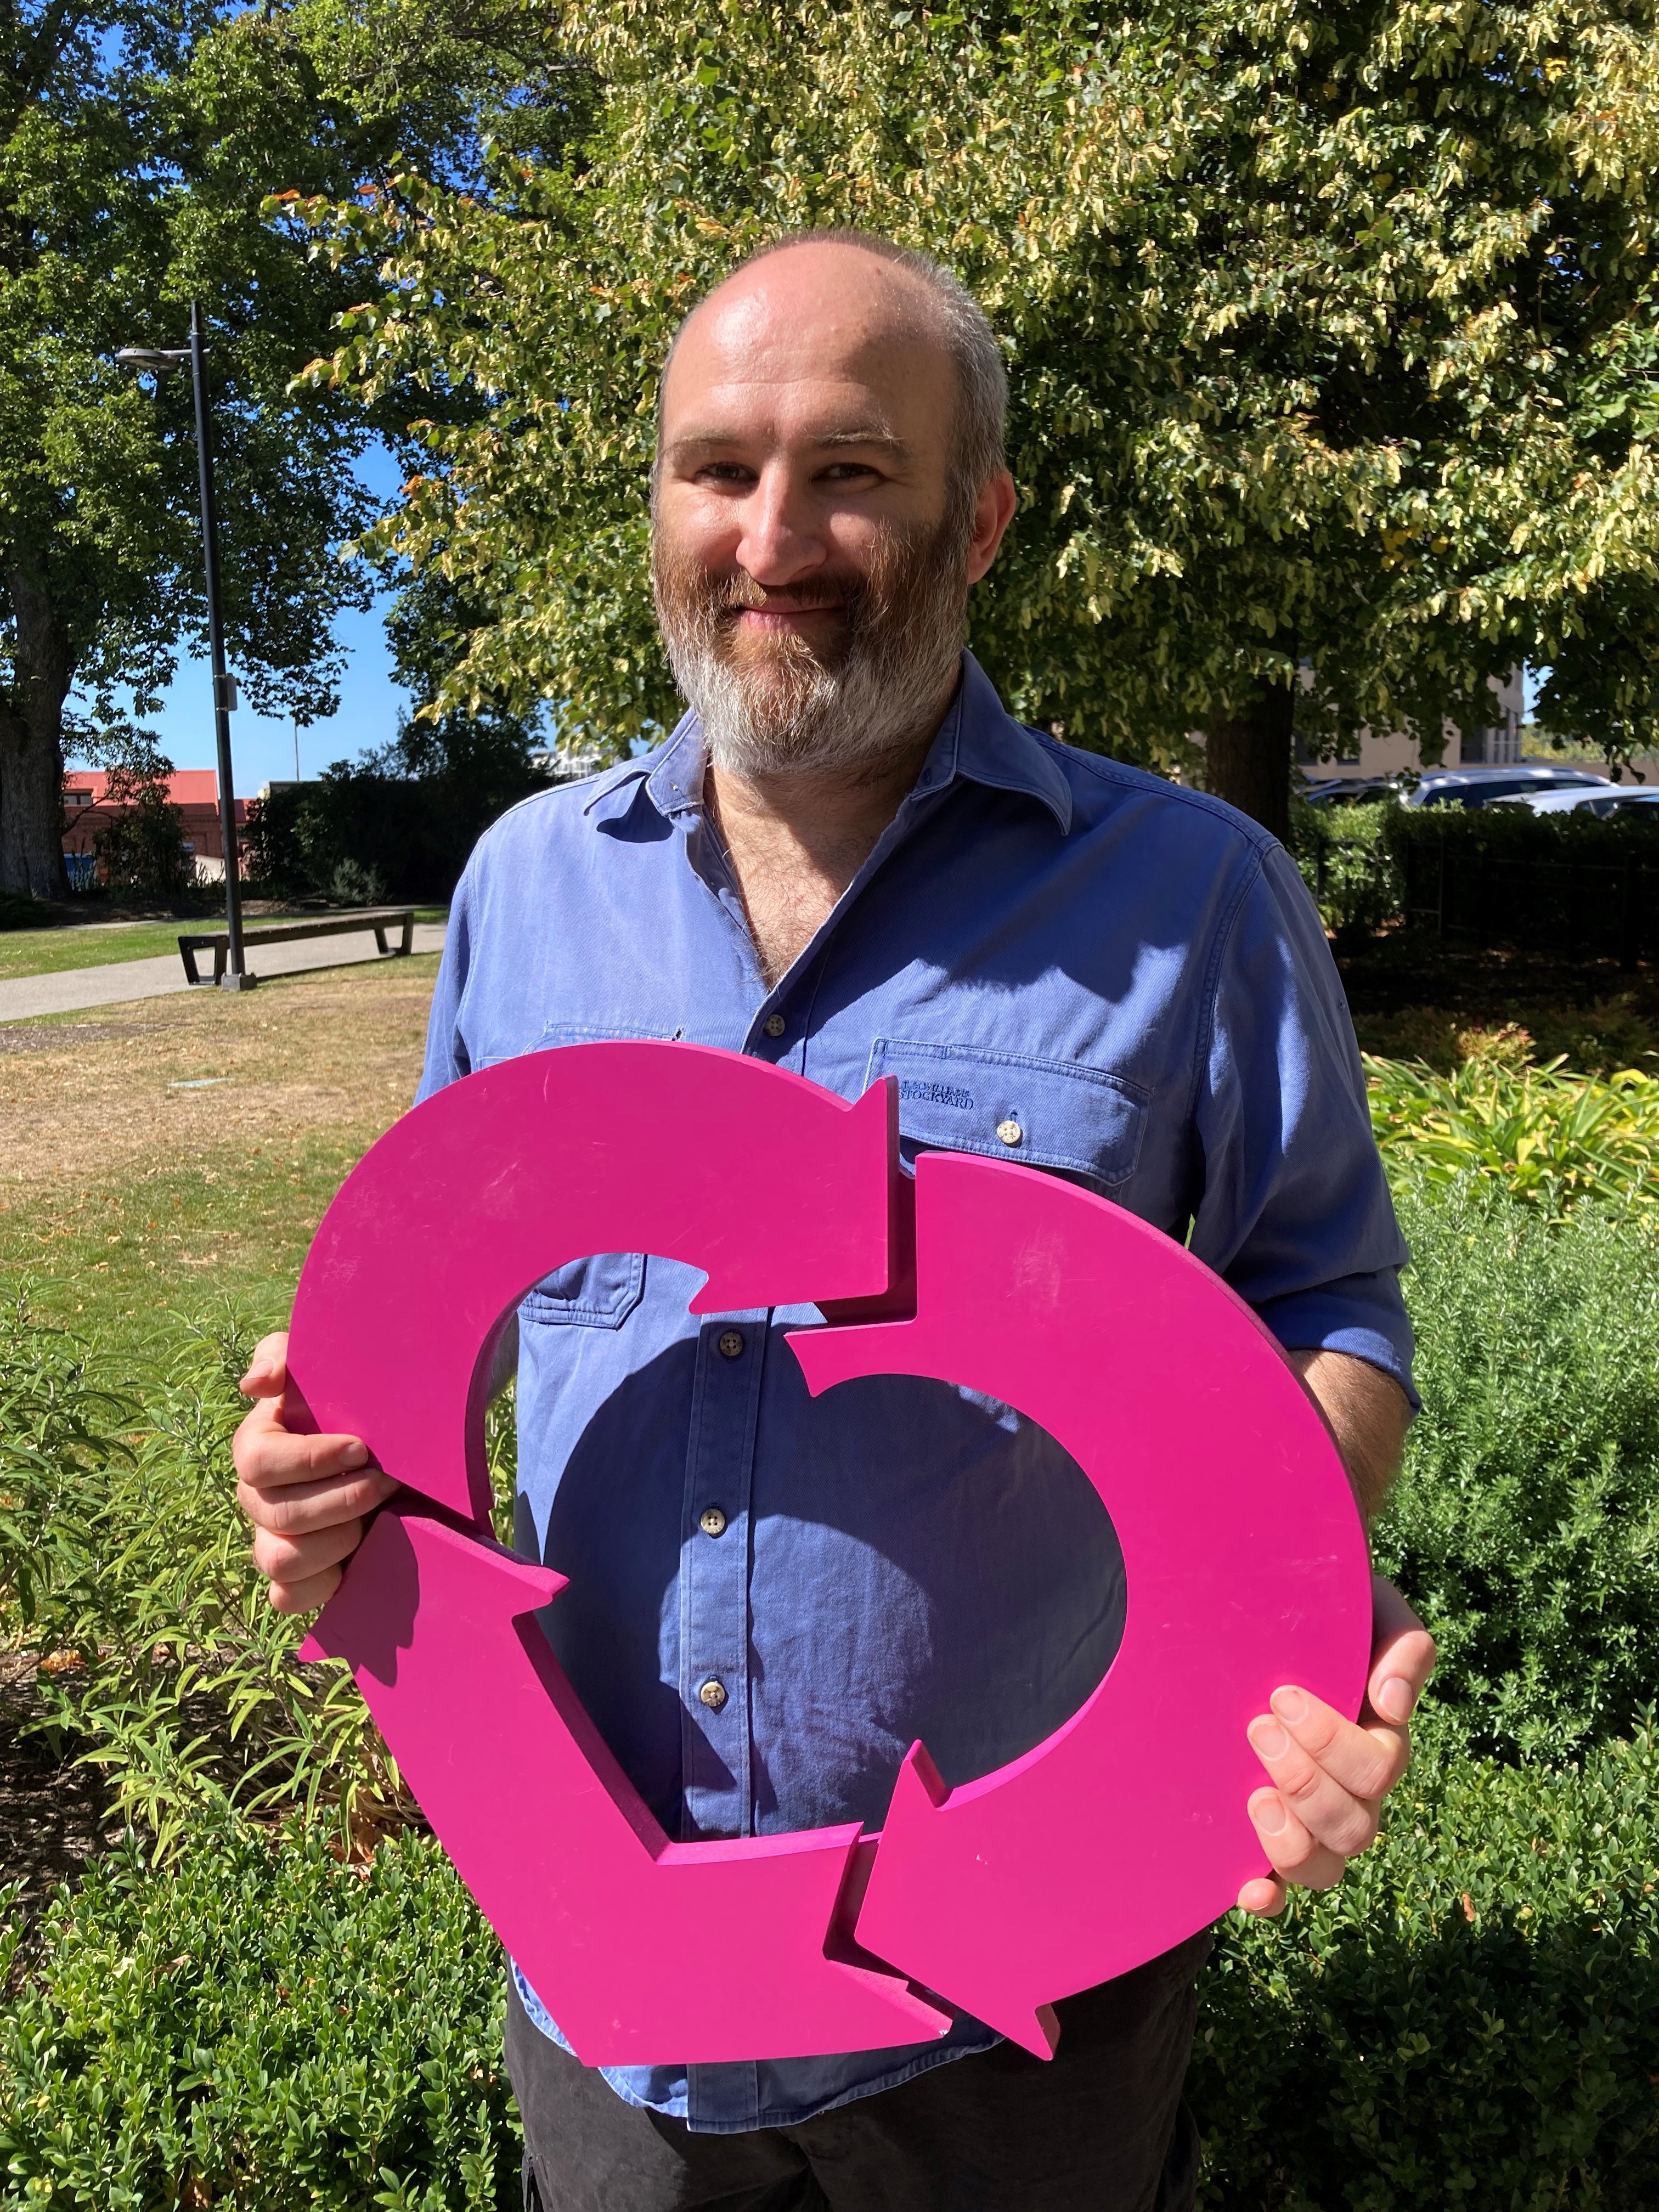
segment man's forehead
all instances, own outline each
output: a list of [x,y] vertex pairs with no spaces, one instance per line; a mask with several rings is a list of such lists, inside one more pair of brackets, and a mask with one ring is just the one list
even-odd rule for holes
[[952,365],[941,324],[918,280],[867,253],[846,247],[802,247],[769,257],[717,289],[692,314],[680,333],[663,387],[665,418],[686,404],[702,412],[705,400],[735,400],[745,392],[750,407],[767,386],[782,401],[815,386],[825,412],[884,418],[890,432],[918,377],[929,387],[950,375]]
[[678,456],[735,445],[781,443],[823,448],[878,446],[905,457],[914,449],[915,429],[885,381],[867,381],[859,376],[816,374],[799,376],[736,375],[705,383],[686,380],[676,404],[671,397],[665,409],[665,444]]

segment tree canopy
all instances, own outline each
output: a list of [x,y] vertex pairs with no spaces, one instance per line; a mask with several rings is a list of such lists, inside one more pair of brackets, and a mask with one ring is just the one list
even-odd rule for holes
[[[1207,730],[1211,783],[1276,823],[1287,801],[1291,719],[1329,742],[1364,724],[1417,731],[1432,754],[1448,717],[1467,728],[1492,720],[1489,684],[1523,659],[1551,666],[1547,717],[1626,752],[1655,736],[1659,401],[1659,44],[1655,0],[1397,0],[1338,8],[1298,0],[1160,0],[1109,20],[1069,0],[936,8],[608,0],[523,15],[580,94],[557,158],[505,134],[465,185],[411,159],[371,197],[301,204],[325,262],[380,267],[309,381],[407,423],[422,452],[397,511],[367,538],[371,553],[442,580],[471,617],[458,633],[440,705],[554,703],[562,727],[618,750],[676,710],[649,614],[647,487],[656,374],[679,315],[750,246],[796,225],[860,223],[943,255],[978,293],[1007,348],[1020,511],[1009,544],[971,609],[971,642],[1020,714],[1126,757],[1169,764]],[[338,0],[332,38],[373,27],[377,0]]]
[[[547,152],[543,31],[526,0],[398,0],[372,50],[333,0],[270,0],[257,8],[198,0],[0,0],[0,888],[51,895],[59,890],[63,740],[89,748],[152,710],[181,653],[200,645],[205,622],[189,378],[137,379],[113,358],[122,346],[178,347],[197,298],[209,321],[228,652],[253,706],[308,720],[333,711],[339,665],[331,625],[342,605],[367,599],[370,581],[337,550],[373,514],[351,465],[378,425],[360,406],[291,386],[368,276],[308,258],[291,224],[269,221],[263,203],[286,190],[347,198],[401,155],[459,186],[478,167],[480,133],[493,107],[511,114],[526,150]],[[327,80],[314,57],[327,44]]]

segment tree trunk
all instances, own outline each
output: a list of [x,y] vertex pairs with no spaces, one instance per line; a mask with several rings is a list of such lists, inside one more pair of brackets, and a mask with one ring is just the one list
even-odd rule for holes
[[1206,784],[1210,792],[1252,817],[1283,842],[1288,839],[1294,693],[1289,685],[1261,684],[1245,716],[1234,720],[1217,718],[1210,723],[1206,734]]
[[6,562],[5,579],[14,624],[14,678],[0,698],[0,890],[57,899],[68,890],[63,854],[63,712],[72,675],[66,628],[40,567],[13,548]]

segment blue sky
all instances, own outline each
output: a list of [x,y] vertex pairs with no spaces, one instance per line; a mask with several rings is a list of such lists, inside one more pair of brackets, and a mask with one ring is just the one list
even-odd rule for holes
[[[331,763],[386,743],[395,735],[398,713],[409,706],[409,696],[392,682],[381,606],[342,617],[336,633],[349,658],[339,711],[332,719],[299,730],[300,775],[313,778]],[[161,714],[147,723],[158,732],[162,750],[177,769],[206,769],[216,766],[210,678],[206,660],[184,662],[164,700]],[[295,734],[289,722],[261,718],[245,707],[233,715],[231,726],[235,789],[239,797],[250,797],[268,781],[295,777]]]
[[[335,634],[348,659],[336,716],[298,731],[299,775],[309,779],[336,761],[389,743],[410,698],[393,681],[384,625],[387,596],[367,611],[347,612],[337,623]],[[145,718],[176,769],[216,768],[210,664],[204,659],[185,659],[157,715]],[[231,716],[235,794],[249,798],[267,782],[295,776],[295,735],[289,720],[262,718],[245,705]],[[377,447],[359,461],[358,472],[374,496],[389,504],[398,490],[402,473],[390,452]]]

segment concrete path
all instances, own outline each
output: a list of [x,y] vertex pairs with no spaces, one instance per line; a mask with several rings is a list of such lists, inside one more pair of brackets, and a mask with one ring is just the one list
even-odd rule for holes
[[[190,989],[177,951],[168,956],[65,970],[0,982],[0,1023],[180,993]],[[248,967],[257,978],[313,972],[380,958],[373,931],[366,930],[337,937],[248,948]],[[415,952],[441,951],[445,939],[444,924],[416,924],[412,947]]]

